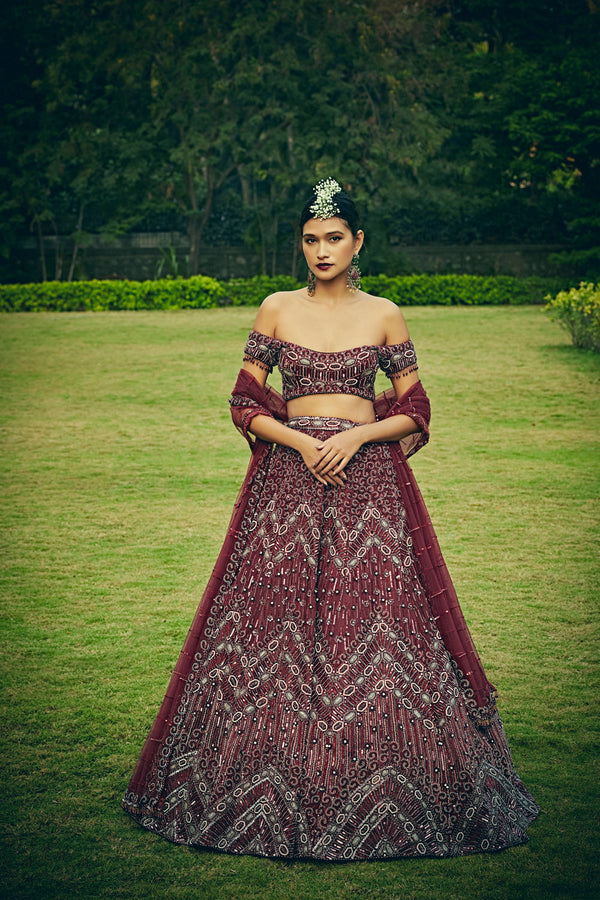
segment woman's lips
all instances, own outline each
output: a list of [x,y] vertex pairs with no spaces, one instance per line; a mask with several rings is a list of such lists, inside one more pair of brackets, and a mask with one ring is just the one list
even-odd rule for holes
[[331,268],[332,264],[322,263],[324,264],[317,264],[317,268],[318,268],[321,270],[326,270],[330,268]]

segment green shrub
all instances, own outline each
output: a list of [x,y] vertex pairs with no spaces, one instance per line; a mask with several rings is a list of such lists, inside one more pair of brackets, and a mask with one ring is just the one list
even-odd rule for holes
[[560,292],[554,297],[546,296],[547,304],[544,309],[565,328],[569,331],[575,347],[600,352],[600,284],[595,284],[588,282],[582,282],[579,287]]
[[224,301],[223,285],[215,279],[205,276],[195,276],[188,279],[168,279],[141,282],[129,281],[105,281],[51,282],[22,285],[0,285],[0,311],[78,311],[197,308],[209,308],[221,305]]
[[302,286],[294,277],[284,275],[270,277],[261,275],[246,279],[233,279],[223,284],[223,288],[227,297],[234,306],[258,306],[268,295],[280,291],[296,290]]
[[364,277],[362,281],[364,289],[370,293],[386,297],[401,306],[442,305],[518,305],[539,304],[543,302],[546,293],[561,286],[555,280],[536,277],[522,278],[507,276],[443,275],[418,275],[390,277],[382,275]]
[[[302,285],[290,276],[259,276],[222,282],[206,276],[199,275],[185,279],[181,278],[139,282],[131,281],[105,281],[51,282],[22,285],[0,285],[0,311],[78,311],[198,308],[214,308],[221,305],[258,306],[270,293],[297,289]],[[510,304],[517,305],[542,303],[546,294],[558,291],[563,285],[551,279],[500,276],[486,277],[466,275],[432,275],[390,276],[378,275],[363,277],[363,288],[371,294],[384,296],[401,306],[430,305],[491,305]]]
[[215,308],[225,302],[223,285],[215,279],[206,276],[199,275],[184,279],[164,279],[139,283],[142,290],[136,309],[167,309],[190,308]]

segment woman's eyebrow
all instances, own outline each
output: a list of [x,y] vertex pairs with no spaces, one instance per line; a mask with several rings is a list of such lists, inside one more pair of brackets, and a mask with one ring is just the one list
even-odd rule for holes
[[[334,230],[334,231],[326,233],[327,238],[328,237],[333,235],[342,234],[341,230]],[[303,233],[302,237],[315,237],[317,236],[311,233]]]

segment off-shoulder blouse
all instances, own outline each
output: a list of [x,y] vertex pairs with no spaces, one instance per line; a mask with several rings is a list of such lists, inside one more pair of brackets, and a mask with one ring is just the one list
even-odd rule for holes
[[371,401],[375,399],[374,384],[378,368],[391,378],[417,370],[417,359],[413,343],[409,340],[399,344],[387,345],[365,345],[341,351],[328,352],[315,350],[252,331],[245,346],[244,359],[253,363],[270,372],[277,365],[282,377],[282,397],[286,401],[304,396],[329,393],[355,395]]

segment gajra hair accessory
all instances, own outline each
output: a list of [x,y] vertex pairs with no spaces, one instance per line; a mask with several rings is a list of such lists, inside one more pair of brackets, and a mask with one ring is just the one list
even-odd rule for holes
[[338,182],[332,178],[328,178],[318,182],[313,189],[316,195],[316,199],[310,208],[315,218],[324,219],[330,218],[339,215],[340,211],[338,206],[333,200],[333,196],[342,190]]

